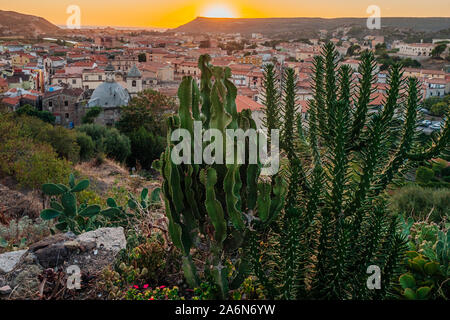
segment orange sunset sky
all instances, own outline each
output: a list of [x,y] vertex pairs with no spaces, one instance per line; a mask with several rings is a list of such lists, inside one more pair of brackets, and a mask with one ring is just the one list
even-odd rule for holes
[[392,17],[450,17],[450,0],[325,0],[308,1],[298,0],[181,0],[12,0],[0,0],[0,9],[41,16],[53,23],[61,25],[65,23],[69,15],[65,12],[69,5],[78,5],[81,10],[81,25],[152,27],[172,28],[188,22],[198,16],[247,18],[270,17],[365,17],[369,15],[366,10],[369,5],[378,5],[381,9],[381,16]]

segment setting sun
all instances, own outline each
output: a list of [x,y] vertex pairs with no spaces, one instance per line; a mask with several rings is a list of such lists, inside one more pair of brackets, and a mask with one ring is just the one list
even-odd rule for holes
[[236,15],[233,9],[232,10],[229,6],[222,4],[215,4],[217,5],[212,5],[207,7],[203,10],[201,15],[205,17],[214,18],[236,18]]

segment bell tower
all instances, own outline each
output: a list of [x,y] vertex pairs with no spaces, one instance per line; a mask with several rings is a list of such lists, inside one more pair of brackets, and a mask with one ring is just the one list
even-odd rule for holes
[[134,64],[132,68],[130,70],[127,75],[127,89],[130,95],[133,97],[143,90],[142,81],[142,75],[136,66],[136,64]]

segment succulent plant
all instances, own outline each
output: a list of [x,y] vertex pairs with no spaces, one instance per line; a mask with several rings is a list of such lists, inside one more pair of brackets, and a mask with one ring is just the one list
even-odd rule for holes
[[[97,217],[98,214],[107,218],[121,213],[117,207],[110,207],[103,210],[99,205],[89,205],[84,204],[78,205],[77,201],[76,194],[88,188],[89,186],[89,180],[83,180],[76,183],[74,175],[70,173],[68,186],[61,184],[54,184],[50,183],[42,185],[42,191],[44,194],[53,197],[50,201],[50,208],[44,209],[40,215],[43,220],[57,220],[56,228],[61,231],[72,231],[75,233],[92,230],[102,226],[102,222]],[[56,197],[59,197],[59,203]]]
[[423,300],[432,298],[438,290],[442,290],[441,286],[446,277],[442,273],[440,263],[436,261],[433,261],[426,257],[415,251],[408,251],[406,254],[406,264],[409,271],[399,277],[400,291],[404,298],[412,300]]
[[[252,250],[254,273],[265,288],[265,293],[269,298],[296,299],[385,299],[398,282],[398,273],[406,247],[406,238],[398,231],[398,223],[396,215],[389,214],[386,204],[386,191],[395,184],[402,182],[405,173],[414,162],[427,160],[449,151],[450,121],[447,116],[443,127],[431,146],[424,147],[416,143],[417,112],[421,102],[419,82],[414,78],[404,79],[401,65],[397,64],[390,67],[382,109],[373,111],[371,104],[377,79],[376,61],[372,52],[366,51],[362,53],[357,75],[347,64],[339,65],[338,54],[332,42],[323,46],[321,55],[314,57],[314,68],[312,81],[313,99],[308,101],[309,106],[305,124],[296,112],[295,83],[295,73],[287,67],[283,78],[282,95],[283,101],[278,112],[283,128],[282,149],[285,153],[287,166],[282,168],[290,183],[284,209],[270,237],[270,246],[260,246],[269,238],[264,234],[257,234]],[[367,287],[367,269],[373,265],[379,266],[381,274],[381,289],[373,290]],[[273,119],[267,124],[279,122]],[[273,109],[273,103],[266,106]]]
[[[160,171],[164,179],[162,189],[169,226],[169,231],[173,244],[183,252],[183,268],[185,276],[192,288],[198,287],[200,281],[196,266],[192,261],[191,248],[206,248],[206,259],[203,273],[206,278],[212,279],[219,290],[218,298],[226,298],[230,289],[235,289],[241,284],[249,270],[247,257],[242,250],[243,244],[247,243],[255,223],[270,224],[281,210],[285,193],[284,183],[280,177],[276,178],[273,183],[260,181],[261,164],[220,164],[218,160],[213,164],[174,164],[170,155],[174,152],[174,145],[170,138],[174,130],[181,128],[188,130],[193,138],[194,121],[200,121],[202,125],[202,133],[209,129],[217,129],[225,136],[225,129],[256,129],[256,125],[247,109],[238,114],[235,101],[238,90],[229,79],[231,75],[230,69],[210,66],[210,56],[204,55],[199,58],[199,67],[201,71],[201,83],[200,90],[192,77],[184,77],[178,91],[180,106],[177,114],[168,118],[168,145],[160,160],[154,162],[154,167]],[[229,268],[225,263],[228,259],[233,261],[234,272],[230,272]],[[245,146],[247,153],[249,147],[247,142]],[[232,146],[237,149],[237,142]],[[194,140],[191,145],[194,151]]]

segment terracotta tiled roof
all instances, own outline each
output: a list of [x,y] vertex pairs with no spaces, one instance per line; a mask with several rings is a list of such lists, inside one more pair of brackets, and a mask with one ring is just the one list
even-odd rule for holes
[[2,99],[2,103],[9,105],[14,106],[18,105],[20,102],[20,97],[6,97]]
[[33,101],[36,101],[38,98],[38,96],[32,95],[30,94],[26,94],[22,96],[22,98]]
[[383,93],[375,92],[377,93],[372,94],[371,99],[372,97],[373,101],[371,101],[369,105],[373,106],[377,106],[382,105],[384,101],[384,97],[385,97]]
[[302,113],[306,113],[309,109],[309,105],[308,100],[302,100],[298,101],[299,106],[301,107],[301,111]]
[[250,98],[246,96],[238,95],[236,98],[236,103],[237,111],[240,112],[243,110],[249,109],[252,111],[260,110],[264,108],[264,106],[254,101]]

